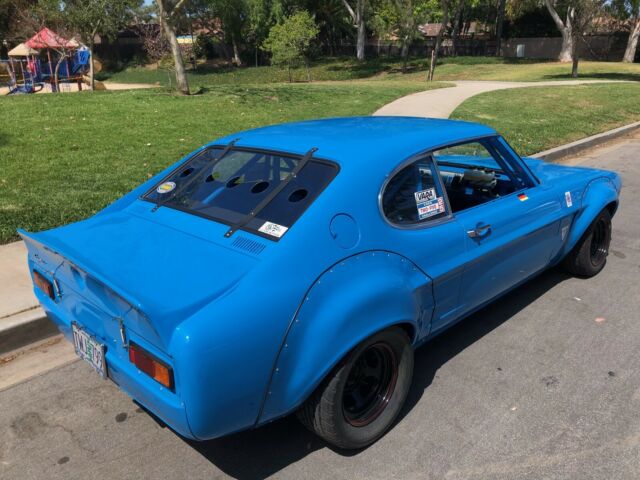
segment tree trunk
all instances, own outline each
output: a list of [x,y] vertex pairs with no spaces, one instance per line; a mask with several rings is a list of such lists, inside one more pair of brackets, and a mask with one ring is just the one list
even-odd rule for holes
[[242,66],[242,61],[239,54],[239,49],[238,44],[236,40],[235,35],[232,35],[233,60],[234,64],[237,66]]
[[176,81],[177,88],[183,95],[189,95],[190,93],[184,64],[181,51],[179,46],[174,28],[165,18],[161,17],[161,23],[170,45],[174,61]]
[[561,50],[557,59],[561,62],[570,62],[573,60],[572,53],[574,50],[574,38],[571,31],[566,32],[566,28],[562,32],[562,43]]
[[180,47],[178,43],[174,25],[171,22],[167,17],[167,13],[164,9],[161,0],[156,0],[160,9],[159,16],[161,26],[170,45],[174,61],[176,84],[178,89],[181,94],[186,95],[190,94],[185,68]]
[[571,53],[572,63],[572,72],[571,74],[572,78],[578,78],[578,71],[579,55],[578,48],[581,37],[575,29],[574,30],[571,39],[571,45],[572,49]]
[[454,17],[454,21],[452,35],[452,55],[455,56],[457,55],[458,38],[459,38],[460,29],[462,18],[463,9],[465,0],[460,0],[455,12]]
[[448,24],[449,18],[449,5],[448,0],[443,0],[442,3],[443,15],[441,25],[439,31],[437,35],[434,49],[434,53],[432,57],[432,67],[429,72],[429,76],[428,80],[433,82],[433,79],[437,63],[439,52],[440,47],[442,42],[442,38]]
[[406,67],[406,64],[408,56],[409,46],[408,42],[405,38],[402,43],[401,52],[401,56]]
[[496,56],[501,56],[502,41],[503,31],[504,18],[505,14],[506,0],[500,0],[498,10],[498,14],[496,30]]
[[94,74],[95,70],[94,63],[94,45],[93,36],[90,42],[89,41],[90,63],[89,65],[90,69],[89,73],[90,81],[90,90],[93,91],[95,90],[95,85]]
[[574,51],[573,44],[573,36],[571,19],[575,10],[572,6],[568,10],[565,23],[562,21],[555,8],[555,0],[545,0],[545,4],[553,20],[561,34],[563,39],[560,53],[557,59],[562,62],[568,62],[572,61],[572,52]]
[[366,31],[364,9],[365,0],[357,0],[356,9],[357,37],[357,59],[362,62],[365,58],[365,53]]
[[627,46],[623,58],[623,62],[629,63],[633,63],[635,58],[638,42],[640,35],[640,17],[635,19],[633,27],[629,35]]
[[55,88],[57,93],[60,93],[59,82],[59,70],[62,63],[66,55],[66,51],[61,51],[63,52],[59,52],[60,56],[55,68],[54,75],[54,80]]

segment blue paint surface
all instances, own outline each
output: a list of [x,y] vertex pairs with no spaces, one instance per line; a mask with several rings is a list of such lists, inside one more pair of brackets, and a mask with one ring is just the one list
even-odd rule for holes
[[[210,145],[223,145],[238,137],[238,146],[279,151],[300,155],[317,146],[315,157],[337,163],[340,172],[278,241],[242,229],[227,238],[228,225],[172,208],[154,209],[154,204],[139,198],[189,157],[181,160],[89,219],[40,233],[20,232],[29,250],[29,267],[55,282],[58,293],[53,300],[34,288],[43,307],[68,338],[74,321],[105,345],[109,376],[126,392],[185,437],[207,439],[259,425],[294,411],[344,355],[366,337],[391,325],[403,325],[419,345],[488,302],[560,260],[571,249],[600,210],[617,202],[621,181],[615,173],[592,169],[551,165],[534,159],[514,160],[538,179],[525,189],[411,229],[393,226],[382,215],[378,195],[392,173],[418,154],[461,141],[498,136],[491,128],[466,122],[396,117],[358,117],[310,121],[272,126],[230,135]],[[127,341],[133,341],[173,368],[176,389],[169,390],[138,370],[128,361]],[[469,238],[467,231],[490,223],[489,234],[478,239]],[[572,205],[566,203],[566,192],[570,192]],[[526,202],[517,196],[526,193]]]

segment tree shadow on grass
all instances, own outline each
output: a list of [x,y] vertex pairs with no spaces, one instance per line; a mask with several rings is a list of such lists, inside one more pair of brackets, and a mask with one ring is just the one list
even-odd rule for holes
[[[207,442],[187,442],[197,451],[225,473],[237,479],[261,479],[272,475],[319,449],[329,448],[344,456],[355,456],[362,451],[345,451],[333,448],[308,431],[291,415],[258,429],[243,432]],[[400,422],[420,400],[425,389],[431,385],[437,371],[450,360],[511,318],[569,276],[555,269],[544,273],[461,322],[416,351],[413,383],[405,405],[396,422]]]
[[620,72],[602,72],[600,73],[593,73],[579,74],[578,78],[573,78],[570,73],[562,74],[548,74],[543,76],[543,79],[548,80],[564,80],[562,79],[571,80],[615,80],[636,81],[640,81],[640,73]]

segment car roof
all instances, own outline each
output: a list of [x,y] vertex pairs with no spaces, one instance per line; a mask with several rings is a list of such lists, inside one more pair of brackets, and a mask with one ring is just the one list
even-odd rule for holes
[[237,138],[236,146],[253,147],[293,153],[302,155],[315,146],[318,150],[314,156],[336,161],[343,167],[354,165],[361,167],[363,162],[396,165],[401,161],[422,151],[448,144],[484,136],[496,134],[495,130],[480,124],[454,120],[411,117],[383,116],[364,116],[321,119],[281,124],[243,131],[221,138],[209,145],[225,144]]

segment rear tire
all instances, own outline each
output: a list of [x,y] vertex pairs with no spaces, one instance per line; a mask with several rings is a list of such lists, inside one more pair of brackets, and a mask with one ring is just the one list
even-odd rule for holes
[[375,334],[364,341],[351,351],[347,356],[328,376],[297,412],[297,416],[306,427],[334,446],[346,449],[355,449],[364,447],[374,442],[388,430],[396,418],[404,403],[412,380],[414,360],[413,351],[409,337],[402,329],[394,327]]
[[611,238],[611,215],[608,209],[604,208],[599,214],[573,249],[563,261],[564,268],[574,275],[586,277],[591,277],[597,274],[604,268],[608,254]]

